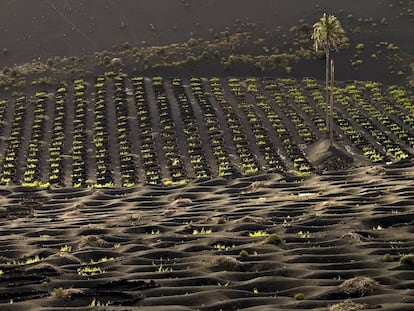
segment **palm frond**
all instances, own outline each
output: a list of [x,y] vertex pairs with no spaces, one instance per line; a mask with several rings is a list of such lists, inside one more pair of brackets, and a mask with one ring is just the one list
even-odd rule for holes
[[324,51],[333,49],[338,50],[339,45],[344,42],[345,36],[345,32],[341,25],[339,21],[336,17],[332,15],[328,16],[325,12],[321,19],[313,25],[313,33],[311,37],[314,41],[314,46],[316,51],[320,50],[324,50]]

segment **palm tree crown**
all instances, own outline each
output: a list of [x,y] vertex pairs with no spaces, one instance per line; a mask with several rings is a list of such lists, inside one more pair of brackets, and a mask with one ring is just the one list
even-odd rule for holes
[[332,15],[328,16],[325,12],[320,20],[314,24],[313,29],[312,39],[314,40],[314,46],[316,51],[321,50],[325,51],[334,49],[338,52],[338,46],[345,41],[345,32],[341,25],[339,21],[336,17]]

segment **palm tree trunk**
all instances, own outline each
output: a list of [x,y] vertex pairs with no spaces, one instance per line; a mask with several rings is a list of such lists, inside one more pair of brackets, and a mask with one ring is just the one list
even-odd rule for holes
[[330,65],[330,79],[331,77],[330,86],[330,99],[329,118],[330,129],[329,136],[330,144],[331,148],[333,146],[334,138],[334,132],[333,113],[334,103],[333,105],[334,99],[334,93],[333,95],[334,89],[333,91],[334,85],[334,62],[335,61],[331,60]]
[[326,132],[325,134],[327,139],[329,137],[330,129],[330,116],[329,109],[330,111],[329,104],[329,97],[330,99],[329,92],[329,76],[330,76],[329,72],[330,60],[330,56],[329,49],[326,49],[325,53],[326,55],[325,74],[326,83],[325,88],[326,109]]

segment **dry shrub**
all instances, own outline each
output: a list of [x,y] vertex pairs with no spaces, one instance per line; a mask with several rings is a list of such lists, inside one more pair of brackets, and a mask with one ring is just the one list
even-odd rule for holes
[[340,303],[333,305],[328,308],[328,311],[356,311],[363,310],[367,308],[367,306],[368,305],[364,304],[355,303],[350,300],[347,300]]
[[139,222],[141,219],[142,218],[142,214],[140,213],[134,213],[129,215],[128,214],[127,220],[134,222]]
[[95,190],[93,193],[94,196],[96,197],[105,196],[105,193],[101,190]]
[[60,218],[66,219],[70,218],[74,216],[78,216],[82,213],[81,212],[80,210],[73,210],[66,212],[62,214],[61,214]]
[[366,240],[366,238],[359,234],[355,232],[349,232],[351,233],[347,233],[341,236],[341,239],[345,239],[351,242],[358,243],[359,243]]
[[193,203],[191,199],[189,198],[179,198],[177,199],[172,202],[171,201],[171,206],[177,206],[182,207],[189,206]]
[[111,246],[111,245],[102,239],[95,235],[89,235],[81,238],[78,244],[78,248],[81,249],[88,247],[107,247]]
[[73,264],[80,264],[81,262],[81,260],[72,254],[67,252],[59,252],[55,255],[50,256],[53,257],[51,258],[56,257],[61,260],[66,261],[64,262],[68,261],[68,263]]
[[175,214],[176,212],[176,210],[172,209],[167,209],[163,214],[168,217],[169,216],[171,216]]
[[373,291],[379,287],[379,283],[371,278],[363,276],[359,276],[347,280],[345,281],[338,287],[340,292],[343,293],[354,295],[356,294],[360,296],[363,296],[368,293],[372,293]]
[[382,175],[385,173],[385,168],[384,168],[380,166],[373,166],[375,167],[371,167],[367,169],[366,170],[366,174],[375,175],[375,176]]
[[51,293],[51,296],[54,298],[61,298],[65,299],[67,298],[71,298],[72,295],[82,293],[82,291],[78,289],[73,288],[65,289],[64,289],[61,287],[57,288],[54,288]]
[[237,220],[236,219],[236,223],[253,223],[262,224],[266,223],[266,221],[263,217],[245,216],[241,218]]
[[222,270],[229,271],[238,271],[242,268],[243,263],[230,256],[217,256],[212,258],[208,265],[211,267],[216,267]]
[[248,186],[244,192],[245,193],[253,193],[258,191],[259,189],[264,187],[264,183],[260,181],[256,181],[252,183]]
[[79,210],[83,209],[87,209],[87,206],[83,203],[78,203],[74,204],[71,208],[72,209]]

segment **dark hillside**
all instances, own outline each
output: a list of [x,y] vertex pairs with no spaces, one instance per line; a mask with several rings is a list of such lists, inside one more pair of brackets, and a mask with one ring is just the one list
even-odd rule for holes
[[[410,73],[408,65],[413,62],[414,44],[412,37],[413,19],[413,1],[345,1],[299,0],[283,1],[261,0],[257,1],[243,0],[206,0],[142,0],[134,1],[94,0],[82,1],[16,0],[0,2],[0,48],[5,50],[0,56],[0,67],[17,64],[39,58],[44,61],[49,57],[58,55],[67,56],[89,54],[103,50],[118,51],[127,42],[131,47],[140,46],[162,45],[178,42],[185,42],[192,35],[196,38],[212,39],[216,33],[228,30],[231,34],[238,31],[248,31],[266,38],[268,44],[283,51],[293,47],[289,45],[284,47],[279,36],[275,36],[275,29],[289,40],[289,29],[294,26],[299,27],[303,24],[312,25],[325,11],[336,15],[341,20],[351,39],[350,51],[341,54],[338,58],[338,79],[373,79],[385,81],[404,81]],[[317,76],[320,72],[320,64],[307,61],[293,68],[293,74],[300,76],[306,75]],[[354,45],[364,42],[366,48],[360,55],[364,63],[356,69],[350,64],[359,58],[355,55]],[[380,42],[392,43],[400,49],[398,57],[384,48],[376,47]],[[371,54],[377,54],[377,59],[371,59]],[[213,69],[218,74],[224,74],[221,70]],[[255,54],[264,52],[256,49]],[[403,64],[398,60],[403,57]]]

